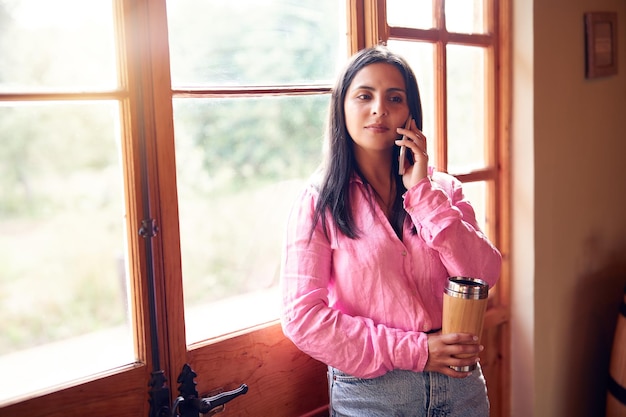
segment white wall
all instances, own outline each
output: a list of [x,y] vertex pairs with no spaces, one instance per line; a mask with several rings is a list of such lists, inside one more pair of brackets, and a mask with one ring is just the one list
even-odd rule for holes
[[[626,281],[626,0],[513,0],[513,95],[512,148],[513,158],[512,331],[512,415],[522,417],[542,416],[567,417],[603,415],[609,354],[618,307]],[[584,13],[590,11],[613,11],[618,13],[618,75],[594,80],[584,79]]]
[[513,0],[512,84],[513,97],[512,110],[511,148],[512,160],[512,203],[511,207],[512,231],[512,272],[511,295],[512,304],[511,319],[511,372],[512,378],[511,385],[512,395],[511,404],[512,416],[521,417],[532,417],[534,406],[533,388],[534,384],[535,341],[534,334],[534,275],[535,266],[534,243],[535,236],[534,153],[534,121],[533,112],[534,96],[533,1]]

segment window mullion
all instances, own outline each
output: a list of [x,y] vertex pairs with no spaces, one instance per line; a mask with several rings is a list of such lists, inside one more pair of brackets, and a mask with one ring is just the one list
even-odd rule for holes
[[447,171],[448,167],[448,149],[447,126],[448,117],[447,116],[447,67],[446,44],[440,40],[434,44],[434,60],[435,66],[434,71],[435,77],[434,81],[435,97],[441,98],[435,101],[435,129],[436,133],[435,142],[437,159],[436,164],[437,168],[443,171]]
[[160,337],[159,343],[161,359],[161,368],[165,373],[172,398],[176,397],[174,386],[179,374],[187,360],[187,349],[184,323],[183,285],[182,281],[178,199],[175,152],[171,73],[170,68],[170,57],[166,0],[136,0],[147,17],[143,35],[147,66],[144,78],[148,79],[149,83],[143,79],[145,91],[144,95],[147,119],[145,121],[148,132],[146,138],[152,210],[152,217],[157,220],[159,231],[153,243],[157,307],[157,325]]
[[386,43],[389,37],[389,31],[386,19],[386,0],[347,0],[347,13],[348,43],[349,46],[348,51],[349,56],[364,48],[372,46],[382,42]]
[[[129,99],[122,103],[122,132],[128,207],[130,278],[134,294],[134,322],[137,329],[137,348],[152,373],[164,371],[166,379],[172,387],[181,366],[172,365],[172,356],[185,356],[184,331],[180,326],[169,326],[168,321],[182,316],[182,300],[178,305],[171,300],[182,293],[180,280],[176,280],[176,265],[180,265],[180,251],[169,250],[166,245],[172,246],[178,243],[177,219],[176,194],[174,169],[173,130],[167,35],[166,26],[165,0],[118,0],[121,37],[120,70],[122,85],[129,90]],[[152,224],[156,227],[151,235],[140,236],[139,231]],[[181,332],[177,339],[172,338]],[[179,345],[171,341],[178,340]]]
[[148,345],[146,341],[149,335],[146,299],[146,285],[142,277],[144,276],[145,254],[137,233],[140,227],[142,215],[141,180],[141,174],[137,161],[140,156],[136,144],[138,113],[136,109],[137,96],[135,79],[139,78],[132,64],[134,52],[131,42],[134,36],[132,28],[134,23],[130,21],[131,11],[131,6],[127,0],[119,0],[114,3],[114,8],[117,37],[118,76],[120,88],[126,92],[126,98],[120,101],[121,152],[123,163],[126,210],[126,219],[128,231],[128,253],[131,314],[131,318],[135,336],[135,352],[137,360],[150,365],[151,359],[148,354]]
[[432,10],[433,12],[433,16],[434,28],[440,31],[444,31],[446,27],[445,20],[445,0],[433,0],[433,6]]

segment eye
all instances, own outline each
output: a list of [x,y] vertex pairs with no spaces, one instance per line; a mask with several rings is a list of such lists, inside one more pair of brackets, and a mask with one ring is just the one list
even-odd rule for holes
[[404,101],[403,97],[399,96],[393,96],[388,99],[392,102],[397,103],[402,103]]
[[360,100],[367,100],[371,98],[371,95],[364,93],[360,94],[355,97]]

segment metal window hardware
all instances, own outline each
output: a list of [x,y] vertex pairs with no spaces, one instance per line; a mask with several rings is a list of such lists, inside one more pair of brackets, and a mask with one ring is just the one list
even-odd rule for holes
[[170,392],[167,386],[167,381],[163,370],[153,372],[149,384],[150,389],[149,392],[149,402],[150,406],[149,417],[169,417],[170,413]]
[[156,224],[156,219],[145,219],[141,221],[141,226],[138,232],[141,237],[146,238],[151,238],[156,236],[158,232],[158,227]]
[[224,406],[228,402],[239,396],[247,393],[248,389],[247,385],[243,384],[238,388],[234,390],[220,393],[214,396],[204,398],[200,398],[196,389],[196,383],[194,380],[197,375],[188,364],[185,364],[177,380],[179,384],[179,396],[176,400],[172,408],[172,417],[198,417],[198,413],[205,414]]

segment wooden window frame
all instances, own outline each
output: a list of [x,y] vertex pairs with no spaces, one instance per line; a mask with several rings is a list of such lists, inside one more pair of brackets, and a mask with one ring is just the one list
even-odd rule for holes
[[386,0],[350,0],[350,10],[348,26],[356,35],[351,38],[351,52],[378,44],[385,44],[389,40],[417,40],[430,42],[434,45],[436,58],[435,85],[436,106],[435,129],[443,139],[436,142],[436,166],[447,172],[447,103],[446,70],[447,66],[445,48],[448,43],[486,48],[488,64],[486,78],[488,118],[486,122],[487,129],[487,163],[485,168],[462,173],[450,172],[463,183],[484,181],[488,185],[487,218],[495,219],[489,232],[503,256],[502,272],[495,297],[491,298],[485,321],[484,343],[488,348],[482,358],[483,365],[487,379],[496,381],[490,388],[491,416],[504,416],[510,414],[510,258],[510,161],[509,144],[511,88],[511,34],[511,0],[484,0],[487,26],[483,34],[448,33],[445,26],[445,0],[433,0],[434,28],[428,29],[393,27],[388,25],[386,15]]

